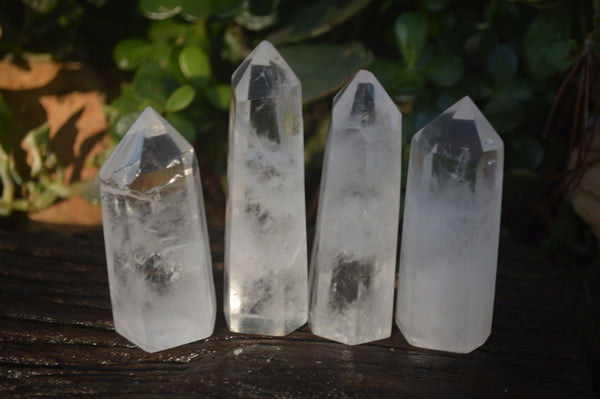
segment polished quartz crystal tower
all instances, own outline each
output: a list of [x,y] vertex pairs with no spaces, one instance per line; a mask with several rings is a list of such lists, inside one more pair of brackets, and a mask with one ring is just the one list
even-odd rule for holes
[[268,41],[262,41],[232,75],[232,98],[229,133],[228,184],[225,253],[224,312],[230,331],[278,336],[288,334],[307,321],[307,267],[303,159],[303,132],[300,82],[280,55]]
[[154,352],[208,337],[212,334],[216,312],[216,304],[206,224],[199,172],[193,148],[181,135],[151,108],[146,108],[110,156],[100,171],[103,222],[110,291],[115,328],[117,332],[148,352]]
[[321,184],[317,228],[311,260],[310,282],[311,286],[310,326],[313,334],[348,344],[358,344],[389,337],[391,333],[401,177],[401,115],[396,106],[376,79],[370,72],[362,70],[335,96],[326,149]]
[[503,170],[503,141],[468,96],[451,107],[414,135],[412,141],[407,183],[399,273],[396,318],[397,324],[409,343],[419,347],[462,353],[470,352],[484,343],[491,331],[499,235]]

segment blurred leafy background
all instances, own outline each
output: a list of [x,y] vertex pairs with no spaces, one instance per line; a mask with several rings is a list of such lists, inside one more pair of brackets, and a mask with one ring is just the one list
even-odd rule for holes
[[[591,164],[587,156],[600,127],[598,21],[600,0],[416,0],[325,0],[298,2],[285,0],[143,0],[128,2],[111,0],[0,0],[0,53],[5,61],[27,70],[35,59],[74,60],[87,64],[102,78],[108,124],[105,150],[92,159],[98,167],[146,106],[152,106],[197,147],[210,222],[218,227],[223,222],[230,75],[256,44],[265,38],[275,44],[302,82],[304,102],[307,216],[310,230],[314,222],[321,166],[332,96],[360,67],[372,70],[403,112],[404,159],[406,172],[411,135],[465,94],[471,96],[504,139],[506,150],[503,226],[516,240],[537,247],[554,260],[556,272],[582,291],[589,306],[581,305],[584,337],[596,360],[600,341],[598,306],[600,291],[597,239],[567,200]],[[95,181],[65,182],[62,161],[51,144],[50,130],[46,122],[18,135],[12,128],[17,106],[0,98],[0,215],[38,211],[60,199],[83,193],[90,201],[98,200]]]

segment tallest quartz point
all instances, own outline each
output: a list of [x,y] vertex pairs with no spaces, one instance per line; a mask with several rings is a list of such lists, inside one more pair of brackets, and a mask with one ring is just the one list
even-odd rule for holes
[[303,162],[303,134],[300,81],[270,42],[262,41],[249,55],[232,75],[232,98],[229,133],[228,182],[225,254],[224,311],[230,330],[237,332],[272,335],[287,335],[307,321],[307,264]]

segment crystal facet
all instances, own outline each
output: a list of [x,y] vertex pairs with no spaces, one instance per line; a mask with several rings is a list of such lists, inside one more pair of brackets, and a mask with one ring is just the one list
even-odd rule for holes
[[271,335],[286,335],[306,322],[308,305],[303,156],[303,132],[300,82],[281,56],[269,42],[264,41],[259,44],[232,75],[232,101],[229,133],[228,188],[226,226],[224,307],[226,320],[231,331],[238,332]]
[[401,115],[396,106],[373,75],[366,71],[360,71],[338,94],[334,100],[322,175],[316,235],[312,252],[310,278],[311,286],[310,327],[314,334],[348,344],[358,344],[385,338],[391,335],[401,175]]
[[100,172],[103,222],[111,300],[116,331],[146,351],[154,352],[208,337],[213,333],[216,311],[216,303],[199,171],[193,149],[188,142],[151,108],[146,108],[105,163]]
[[503,141],[468,96],[451,107],[413,136],[408,173],[400,260],[396,316],[396,323],[410,344],[420,347],[462,353],[470,352],[484,343],[491,331],[499,235],[503,168]]

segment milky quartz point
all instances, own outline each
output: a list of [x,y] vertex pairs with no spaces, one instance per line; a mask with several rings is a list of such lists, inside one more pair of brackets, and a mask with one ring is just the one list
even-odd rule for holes
[[469,97],[465,97],[444,112],[413,136],[412,141],[407,182],[399,273],[396,318],[396,323],[409,343],[419,347],[462,353],[470,352],[483,344],[491,332],[499,235],[503,171],[503,142],[490,124]]
[[216,303],[199,170],[193,148],[173,127],[151,108],[146,108],[110,156],[100,171],[102,212],[110,291],[115,328],[117,332],[146,351],[155,352],[208,337],[213,333],[216,310]]
[[310,327],[314,334],[348,344],[358,344],[385,338],[391,334],[399,209],[401,173],[401,115],[396,106],[373,75],[365,70],[358,72],[334,99],[321,182],[317,227],[311,261],[310,282],[311,286]]
[[229,329],[235,332],[281,336],[290,333],[306,322],[308,309],[304,184],[303,132],[300,82],[281,56],[269,42],[262,41],[232,75],[232,100],[229,133],[228,186],[225,251],[224,309]]

